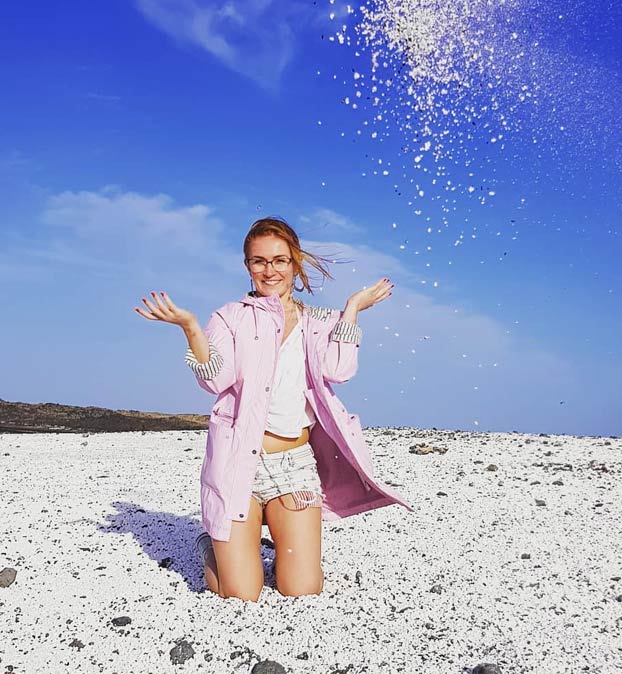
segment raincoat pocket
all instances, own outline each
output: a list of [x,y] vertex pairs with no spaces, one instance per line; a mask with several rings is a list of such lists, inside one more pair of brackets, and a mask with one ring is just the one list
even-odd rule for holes
[[228,485],[231,480],[232,470],[234,463],[233,448],[235,429],[221,418],[218,423],[214,422],[212,414],[208,428],[207,444],[201,472],[201,480],[203,484],[224,494],[228,493]]
[[219,409],[213,409],[210,416],[209,422],[210,426],[213,424],[219,426],[224,426],[230,428],[234,427],[235,420],[233,416],[227,412]]

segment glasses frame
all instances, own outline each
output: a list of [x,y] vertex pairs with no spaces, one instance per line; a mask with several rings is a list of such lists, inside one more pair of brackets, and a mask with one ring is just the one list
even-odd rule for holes
[[[251,268],[253,260],[260,260],[259,264],[262,264],[262,268],[253,273],[260,273],[266,270],[269,264],[271,264],[274,270],[280,273],[285,270],[292,264],[293,258],[286,256],[277,256],[271,260],[267,260],[258,256],[251,258],[246,258],[245,261],[248,267],[253,271]],[[280,259],[284,259],[288,260],[287,264],[283,270],[279,270],[275,267],[274,262]]]

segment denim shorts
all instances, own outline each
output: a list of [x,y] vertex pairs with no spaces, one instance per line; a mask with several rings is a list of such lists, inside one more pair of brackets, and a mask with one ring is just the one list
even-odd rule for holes
[[269,500],[285,494],[291,493],[294,500],[295,508],[299,510],[309,507],[321,507],[325,496],[322,489],[315,458],[311,445],[308,442],[296,448],[272,453],[268,453],[262,448],[253,486],[252,496],[264,507]]

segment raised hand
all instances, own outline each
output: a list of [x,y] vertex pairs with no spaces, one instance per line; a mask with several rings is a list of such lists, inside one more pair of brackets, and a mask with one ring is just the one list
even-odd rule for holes
[[151,294],[153,302],[143,297],[142,300],[149,311],[135,306],[135,311],[145,318],[149,320],[161,321],[177,325],[185,329],[191,326],[196,321],[196,317],[190,312],[175,305],[170,298],[165,292],[161,292],[159,297],[153,290]]
[[394,284],[391,284],[388,278],[382,278],[374,285],[356,292],[348,300],[347,304],[355,307],[357,311],[361,311],[370,307],[382,301],[391,295]]

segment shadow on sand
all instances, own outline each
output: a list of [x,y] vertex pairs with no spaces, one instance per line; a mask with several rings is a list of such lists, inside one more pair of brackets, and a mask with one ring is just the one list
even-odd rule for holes
[[[166,568],[178,574],[186,583],[190,591],[199,593],[208,591],[204,583],[202,563],[195,548],[195,539],[202,530],[199,520],[191,516],[182,516],[164,512],[147,510],[136,504],[116,501],[111,504],[117,511],[105,516],[105,522],[97,525],[99,531],[104,533],[123,534],[130,533],[141,547],[144,553],[162,568]],[[275,551],[262,543],[260,551],[265,577],[264,584],[274,588],[274,577],[272,571]]]

